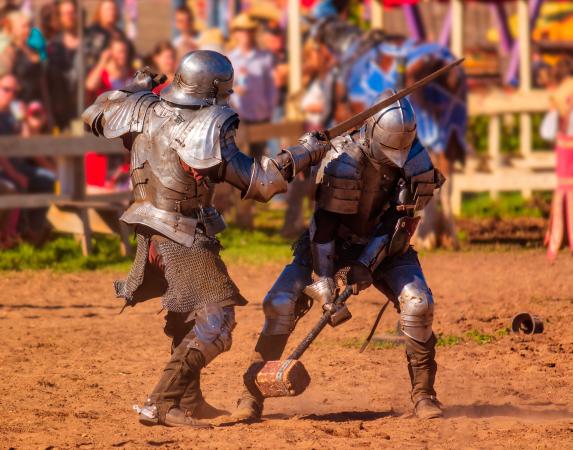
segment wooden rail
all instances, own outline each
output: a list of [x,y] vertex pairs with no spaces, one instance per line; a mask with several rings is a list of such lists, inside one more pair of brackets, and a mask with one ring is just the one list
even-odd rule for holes
[[[489,115],[488,136],[488,164],[487,171],[476,171],[476,162],[470,158],[463,171],[454,173],[452,191],[452,211],[460,215],[464,192],[489,192],[492,198],[497,198],[500,192],[520,191],[525,198],[531,197],[533,191],[542,191],[553,190],[556,185],[554,152],[534,151],[532,144],[531,114],[547,112],[550,108],[550,94],[543,90],[520,91],[508,92],[500,90],[481,94],[470,94],[468,98],[469,116]],[[502,124],[503,115],[520,114],[520,142],[519,155],[508,160],[504,161],[501,150]]]
[[[0,209],[31,208],[44,207],[59,208],[67,211],[48,214],[53,219],[62,220],[62,231],[68,231],[79,235],[84,253],[89,254],[92,250],[91,236],[92,232],[92,222],[102,223],[95,231],[102,231],[106,230],[117,231],[117,227],[109,226],[109,220],[103,220],[104,213],[113,210],[121,211],[128,205],[130,192],[108,192],[88,193],[86,189],[84,156],[88,152],[96,152],[100,154],[122,154],[126,151],[120,139],[110,140],[89,135],[79,136],[39,136],[26,139],[14,136],[0,137],[0,157],[22,157],[49,156],[55,157],[58,162],[58,171],[62,175],[59,180],[60,188],[58,193],[36,194],[19,193],[0,196]],[[263,124],[240,126],[236,141],[243,150],[250,144],[276,138],[282,139],[286,144],[291,144],[303,133],[304,127],[302,121],[271,124]],[[127,239],[124,232],[121,236],[127,251]],[[79,218],[79,222],[71,217],[70,209]]]

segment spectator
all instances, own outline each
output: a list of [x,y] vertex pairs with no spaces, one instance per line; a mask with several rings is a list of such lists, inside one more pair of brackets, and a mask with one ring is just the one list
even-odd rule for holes
[[[55,172],[56,167],[54,161],[47,157],[25,158],[10,158],[10,163],[26,180],[24,186],[20,185],[21,191],[29,193],[53,193],[56,179]],[[18,227],[20,234],[27,240],[35,245],[41,245],[49,235],[50,229],[46,216],[47,208],[34,208],[21,211]],[[47,132],[47,117],[46,110],[40,102],[32,102],[27,107],[25,120],[22,129],[22,136],[26,137]]]
[[61,130],[67,129],[70,125],[71,120],[77,116],[78,110],[77,102],[78,88],[78,77],[76,65],[76,58],[79,41],[77,34],[77,9],[75,0],[61,0],[58,4],[57,12],[59,33],[55,34],[48,44],[48,54],[47,77],[50,88],[50,109],[55,125]]
[[195,41],[194,17],[190,8],[186,6],[181,6],[176,8],[174,18],[177,34],[172,43],[176,50],[178,59],[180,59],[189,52],[197,49],[197,45]]
[[284,114],[284,107],[288,93],[288,77],[289,71],[287,54],[285,46],[285,34],[283,29],[275,22],[269,21],[266,25],[263,31],[262,40],[266,49],[273,54],[274,61],[273,62],[275,69],[273,73],[274,81],[277,91],[277,95],[276,110],[274,116],[275,121],[283,118]]
[[[267,123],[271,121],[277,97],[277,92],[273,77],[274,68],[273,61],[273,56],[270,52],[259,49],[256,43],[256,24],[247,14],[240,14],[230,23],[236,47],[229,55],[235,71],[235,94],[232,98],[233,104],[241,119],[242,123],[251,124]],[[265,143],[250,144],[251,155],[259,159],[264,153],[266,147]]]
[[[29,104],[26,110],[26,115],[22,127],[22,137],[26,138],[48,133],[49,131],[46,108],[41,103],[36,101]],[[55,175],[57,167],[54,159],[48,156],[38,156],[28,160],[29,164],[48,171],[51,172],[51,177],[55,179]]]
[[13,12],[8,15],[8,33],[10,37],[14,56],[12,71],[19,81],[20,87],[19,98],[26,102],[30,102],[34,100],[45,100],[45,95],[43,73],[43,69],[39,53],[32,48],[28,43],[31,33],[31,22],[28,16],[19,12]]
[[161,74],[165,74],[167,78],[166,82],[158,86],[154,90],[155,94],[159,94],[163,88],[169,85],[173,81],[173,77],[177,67],[176,51],[172,44],[168,41],[162,41],[156,45],[152,54],[151,61],[152,65],[157,72]]
[[221,29],[217,28],[208,28],[202,32],[197,42],[198,47],[203,50],[208,50],[215,51],[220,53],[224,53],[225,39],[224,35]]
[[10,135],[19,134],[21,129],[22,108],[18,101],[16,100],[19,89],[19,85],[15,76],[9,73],[0,75],[0,135]]
[[[0,76],[0,136],[18,134],[20,130],[20,124],[17,116],[14,112],[16,103],[15,100],[19,88],[16,78],[10,74],[5,74]],[[4,158],[0,156],[0,193],[5,194],[11,194],[15,193],[20,189],[26,189],[28,181],[26,177],[19,173],[8,158]],[[19,215],[19,210],[14,210],[10,211],[0,211],[0,248],[5,248],[10,247],[16,244],[18,239],[17,226]]]
[[119,13],[115,0],[100,0],[96,9],[94,17],[94,24],[89,27],[86,31],[85,42],[85,59],[88,70],[94,67],[101,59],[101,55],[104,50],[110,48],[112,40],[120,39],[127,43],[130,57],[130,59],[134,57],[135,53],[132,43],[128,40],[124,32],[118,27]]
[[133,71],[130,58],[129,44],[123,39],[119,38],[115,38],[110,42],[110,46],[101,53],[98,63],[90,72],[86,79],[86,88],[91,97],[88,102],[92,101],[100,94],[106,91],[121,89],[129,82],[133,75]]

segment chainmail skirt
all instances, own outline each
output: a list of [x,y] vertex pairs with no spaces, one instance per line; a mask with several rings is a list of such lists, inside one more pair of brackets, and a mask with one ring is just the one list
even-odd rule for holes
[[[195,241],[191,247],[183,246],[160,235],[137,231],[137,249],[134,262],[126,280],[114,282],[117,297],[125,298],[127,305],[133,306],[146,300],[160,296],[163,307],[169,311],[180,313],[193,313],[207,304],[234,305],[240,306],[247,303],[230,277],[226,267],[220,256],[221,246],[218,239],[197,233]],[[162,268],[149,262],[150,245],[152,241],[162,261]]]

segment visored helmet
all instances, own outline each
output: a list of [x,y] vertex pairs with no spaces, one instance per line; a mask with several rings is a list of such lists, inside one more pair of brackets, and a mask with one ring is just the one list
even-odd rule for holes
[[[376,162],[383,163],[389,161],[398,167],[403,167],[406,161],[412,144],[416,136],[416,121],[414,112],[410,103],[406,98],[402,98],[366,120],[363,132],[368,143],[365,149],[367,156]],[[383,92],[377,102],[381,101],[393,95],[396,92],[390,89]]]
[[232,92],[234,72],[230,59],[218,52],[206,50],[198,50],[191,52],[184,56],[175,74],[173,82],[161,91],[161,98],[174,104],[186,106],[205,106],[217,103],[224,103]]

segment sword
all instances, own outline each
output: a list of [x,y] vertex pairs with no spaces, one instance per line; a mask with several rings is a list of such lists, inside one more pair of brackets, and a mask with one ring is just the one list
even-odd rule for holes
[[403,89],[365,110],[329,129],[321,131],[328,141],[360,125],[367,119],[398,100],[408,95],[444,74],[462,63],[465,58],[460,58],[407,87]]

